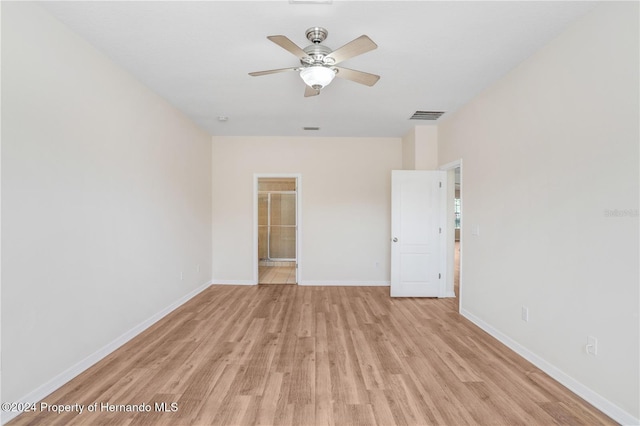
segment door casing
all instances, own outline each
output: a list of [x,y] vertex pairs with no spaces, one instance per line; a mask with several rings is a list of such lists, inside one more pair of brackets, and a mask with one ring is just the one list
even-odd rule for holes
[[[453,175],[456,168],[460,168],[460,180],[461,192],[460,203],[461,207],[460,226],[460,241],[459,264],[460,262],[458,293],[458,305],[460,310],[462,305],[463,271],[463,239],[464,219],[463,180],[463,160],[459,159],[452,162],[440,166],[439,170],[447,171],[449,175],[449,179],[453,179]],[[448,269],[450,273],[447,280],[445,293],[445,297],[455,297],[454,286],[454,276],[453,268],[455,267],[454,263],[455,239],[455,230],[453,225],[448,231],[447,238],[447,249]],[[447,197],[448,215],[449,221],[453,222],[454,203],[455,193],[455,182],[450,182],[448,186]]]

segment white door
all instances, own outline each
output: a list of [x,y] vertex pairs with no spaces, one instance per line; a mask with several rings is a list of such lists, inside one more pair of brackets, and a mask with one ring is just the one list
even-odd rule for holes
[[445,250],[446,246],[446,171],[407,171],[393,170],[392,175],[392,198],[391,293],[391,297],[444,297],[446,264]]

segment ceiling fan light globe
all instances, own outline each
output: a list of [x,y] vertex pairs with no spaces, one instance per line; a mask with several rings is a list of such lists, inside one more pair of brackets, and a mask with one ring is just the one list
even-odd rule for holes
[[319,90],[324,87],[331,83],[331,82],[335,76],[335,71],[330,68],[322,66],[313,66],[302,69],[300,72],[300,75],[304,82],[309,86],[317,90]]

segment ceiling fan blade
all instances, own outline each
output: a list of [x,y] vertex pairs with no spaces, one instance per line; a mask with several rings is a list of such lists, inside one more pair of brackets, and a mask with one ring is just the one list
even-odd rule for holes
[[377,45],[366,35],[363,35],[330,53],[327,57],[333,59],[335,64],[339,63],[347,59],[354,57],[372,50],[376,49]]
[[309,55],[297,45],[284,35],[275,35],[266,37],[273,42],[296,56],[301,60],[309,57]]
[[291,71],[297,71],[300,69],[296,67],[291,68],[277,69],[254,72],[249,73],[250,76],[259,76],[277,73]]
[[320,94],[320,90],[317,90],[307,85],[305,85],[305,90],[304,97],[307,97],[316,96]]
[[349,80],[365,85],[369,86],[373,86],[379,80],[380,76],[364,72],[341,67],[334,67],[338,71],[335,76],[345,79]]

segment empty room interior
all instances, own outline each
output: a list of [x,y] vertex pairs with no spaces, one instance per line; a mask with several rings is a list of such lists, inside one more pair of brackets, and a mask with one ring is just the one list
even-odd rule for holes
[[640,424],[639,212],[640,172],[640,4],[636,1],[499,2],[290,0],[286,1],[114,2],[1,1],[1,371],[2,424],[129,425],[349,425]]

